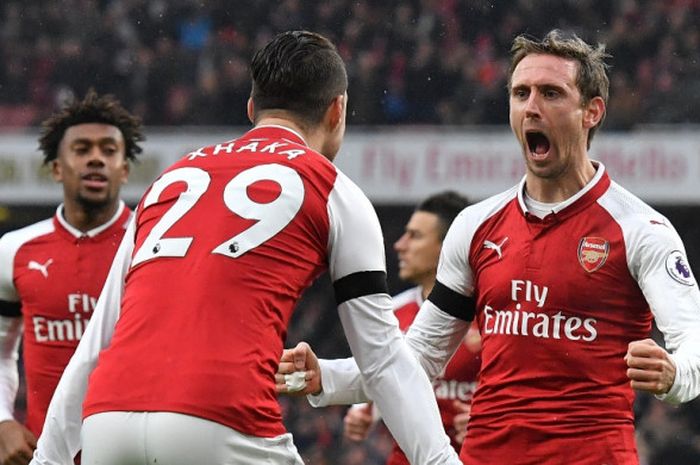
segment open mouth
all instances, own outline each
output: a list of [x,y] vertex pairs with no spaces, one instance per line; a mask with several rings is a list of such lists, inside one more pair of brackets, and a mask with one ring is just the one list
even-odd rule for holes
[[529,150],[533,158],[539,160],[545,159],[549,152],[550,146],[550,141],[544,133],[537,131],[530,131],[526,133],[526,139]]
[[102,189],[107,185],[108,181],[107,177],[101,174],[97,173],[91,173],[85,175],[81,178],[85,186],[91,189]]

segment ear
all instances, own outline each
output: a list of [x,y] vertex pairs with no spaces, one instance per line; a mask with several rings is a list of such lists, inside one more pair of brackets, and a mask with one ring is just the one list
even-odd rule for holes
[[347,98],[347,94],[343,94],[337,96],[332,100],[327,109],[324,120],[329,130],[333,132],[344,122],[346,110]]
[[592,99],[588,103],[584,109],[583,122],[584,128],[589,129],[595,127],[601,121],[605,114],[606,110],[604,101],[602,97],[598,96]]
[[247,102],[247,114],[249,121],[253,124],[255,124],[254,109],[254,103],[252,97],[249,97],[248,101]]
[[55,182],[59,183],[62,182],[62,169],[58,161],[58,159],[53,159],[50,163],[50,169],[51,175]]

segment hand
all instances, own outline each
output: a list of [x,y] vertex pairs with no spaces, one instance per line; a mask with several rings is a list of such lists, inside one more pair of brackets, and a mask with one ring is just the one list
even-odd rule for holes
[[[306,342],[300,342],[294,349],[284,349],[275,377],[276,389],[277,393],[286,394],[293,396],[300,396],[310,394],[318,394],[322,391],[321,378],[321,374],[318,359],[310,347]],[[305,372],[306,387],[301,390],[290,392],[284,374],[291,374],[296,371],[299,372]]]
[[31,461],[36,444],[36,439],[32,432],[15,420],[8,420],[0,422],[0,465],[26,465]]
[[453,406],[457,411],[453,419],[453,425],[456,431],[455,440],[457,443],[462,444],[466,436],[468,423],[470,418],[471,404],[466,403],[454,399]]
[[368,403],[366,404],[356,404],[349,408],[344,419],[344,436],[352,441],[360,442],[366,439],[369,435],[370,428],[373,424],[372,403]]
[[676,366],[666,350],[658,345],[651,339],[643,339],[645,340],[634,341],[629,344],[625,360],[628,366],[627,375],[631,380],[630,384],[633,389],[649,392],[655,394],[663,394],[668,392],[672,386],[674,382],[676,374]]

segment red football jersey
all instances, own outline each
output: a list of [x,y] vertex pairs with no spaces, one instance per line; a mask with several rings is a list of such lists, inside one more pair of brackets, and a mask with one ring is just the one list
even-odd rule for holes
[[[302,291],[330,265],[333,281],[349,273],[379,270],[384,280],[384,257],[366,257],[366,253],[355,253],[365,244],[382,244],[375,213],[364,195],[324,157],[308,148],[296,133],[281,127],[268,126],[255,128],[239,139],[197,150],[184,157],[165,172],[145,194],[136,212],[134,250],[124,289],[121,310],[110,345],[101,354],[90,380],[84,403],[84,416],[106,411],[171,411],[207,418],[253,436],[274,437],[285,432],[273,383],[292,311]],[[358,225],[377,225],[377,230],[358,230]],[[353,215],[368,220],[355,223],[350,221]],[[351,289],[348,298],[365,294]],[[343,255],[337,267],[332,254]]]
[[131,212],[122,202],[116,215],[107,223],[84,234],[64,221],[61,206],[54,217],[6,234],[0,240],[0,300],[8,302],[20,302],[23,321],[23,352],[27,389],[27,426],[38,438],[42,429],[47,408],[63,371],[74,352],[91,316],[115,254],[124,234]]
[[118,249],[90,324],[55,391],[47,413],[47,421],[33,458],[38,463],[67,463],[80,449],[81,419],[94,414],[113,411],[172,412],[208,419],[250,436],[275,438],[285,433],[275,389],[275,375],[282,351],[288,321],[302,291],[326,268],[333,284],[339,317],[354,358],[349,365],[362,370],[363,387],[384,414],[384,420],[412,463],[457,463],[459,459],[442,429],[437,402],[427,376],[398,327],[387,291],[384,241],[374,208],[362,191],[327,159],[307,146],[301,135],[286,127],[266,125],[253,128],[241,138],[195,150],[166,170],[145,193]]
[[634,434],[633,411],[634,393],[629,385],[624,358],[629,343],[649,336],[652,319],[650,306],[672,349],[686,336],[677,323],[697,315],[697,288],[684,256],[683,246],[676,232],[663,217],[610,179],[601,164],[595,177],[584,189],[542,219],[529,213],[523,198],[524,184],[468,208],[455,220],[444,242],[436,285],[475,299],[477,319],[482,339],[482,361],[479,384],[474,396],[469,429],[460,455],[466,464],[558,465],[562,463],[581,465],[633,465],[638,463]]
[[[453,421],[456,411],[453,404],[454,400],[470,403],[477,385],[477,381],[481,360],[479,352],[474,352],[469,349],[466,344],[461,344],[445,368],[444,373],[433,381],[433,385],[444,428],[450,439],[454,448],[459,452],[461,445],[454,440],[457,432],[454,428]],[[393,298],[395,313],[402,331],[406,332],[415,318],[423,302],[421,287],[414,287],[404,291]],[[409,463],[405,455],[394,441],[394,447],[387,461],[387,465],[408,465]]]

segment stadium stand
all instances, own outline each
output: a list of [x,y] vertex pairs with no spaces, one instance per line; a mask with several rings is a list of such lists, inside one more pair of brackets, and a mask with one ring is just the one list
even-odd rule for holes
[[506,124],[505,80],[509,43],[518,32],[540,35],[552,27],[572,29],[584,38],[604,41],[615,58],[611,72],[613,97],[606,128],[627,129],[641,124],[700,123],[700,86],[697,77],[700,67],[700,3],[696,0],[637,0],[621,1],[589,0],[500,2],[481,0],[301,1],[297,0],[267,1],[117,0],[38,0],[31,2],[8,0],[0,8],[0,107],[4,116],[1,125],[30,125],[37,122],[50,106],[72,94],[83,95],[89,86],[113,94],[142,116],[149,125],[244,125],[248,123],[242,109],[249,93],[246,67],[251,51],[273,34],[289,28],[306,28],[324,33],[336,43],[348,65],[351,80],[349,124]]

